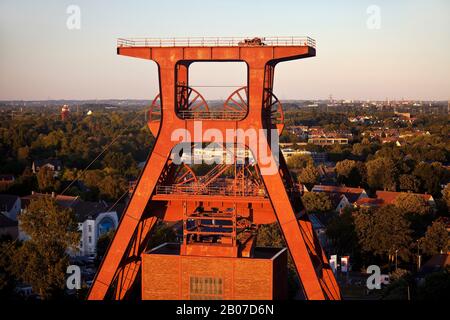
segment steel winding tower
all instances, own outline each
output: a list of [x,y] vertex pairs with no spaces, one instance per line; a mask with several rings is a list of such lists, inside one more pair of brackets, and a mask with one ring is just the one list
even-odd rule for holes
[[[245,162],[238,164],[217,164],[201,176],[186,164],[175,165],[173,150],[179,142],[171,139],[173,131],[182,128],[193,138],[195,123],[201,121],[203,143],[209,142],[203,133],[210,129],[219,130],[225,138],[227,129],[243,130],[276,129],[280,135],[283,128],[283,113],[280,102],[272,92],[275,66],[280,62],[306,58],[315,56],[315,41],[308,37],[246,39],[226,38],[148,39],[118,39],[117,54],[156,61],[159,71],[160,93],[153,102],[149,112],[148,126],[156,138],[153,149],[142,172],[110,246],[96,276],[88,296],[89,300],[114,299],[126,299],[140,284],[142,299],[190,299],[217,298],[221,299],[284,298],[287,254],[281,250],[271,252],[255,247],[255,237],[259,225],[278,222],[297,271],[305,298],[314,300],[341,299],[340,291],[323,250],[302,207],[298,186],[291,177],[282,154],[272,155],[269,134],[265,138],[258,137],[258,148],[266,150],[272,162],[279,156],[279,167],[273,174],[262,174],[262,169],[268,165],[255,156],[258,152],[251,144],[243,146]],[[188,68],[193,62],[245,62],[248,70],[247,85],[233,92],[220,109],[211,108],[198,91],[189,86]],[[148,251],[147,244],[150,234],[158,219],[175,222],[180,220],[183,228],[183,240],[181,244],[166,244]],[[271,289],[264,295],[259,296],[250,281],[260,281],[263,277]],[[237,149],[236,145],[231,151],[233,158]],[[227,142],[214,140],[220,145]]]

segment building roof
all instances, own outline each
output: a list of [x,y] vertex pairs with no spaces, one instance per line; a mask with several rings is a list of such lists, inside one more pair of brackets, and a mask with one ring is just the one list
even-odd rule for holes
[[16,202],[19,198],[19,197],[15,195],[1,194],[0,195],[0,212],[5,212],[3,211],[9,212],[13,207]]
[[33,163],[35,167],[40,167],[45,165],[50,164],[56,167],[61,166],[62,166],[62,164],[61,160],[57,159],[35,159]]
[[357,206],[370,207],[378,207],[383,205],[384,203],[382,199],[372,198],[360,198],[362,199],[358,199],[355,203]]
[[[120,217],[124,208],[124,204],[118,204],[111,208],[112,204],[104,201],[95,202],[93,201],[84,201],[78,197],[65,195],[59,195],[51,194],[52,197],[54,197],[58,205],[65,208],[69,208],[73,210],[78,221],[78,222],[82,222],[88,219],[95,219],[99,214],[107,212],[116,212],[119,218]],[[22,209],[25,209],[29,204],[31,200],[41,197],[46,196],[51,196],[47,194],[33,192],[32,194],[28,196],[22,197]]]
[[400,195],[405,194],[409,194],[419,196],[423,198],[427,202],[433,199],[432,195],[428,194],[424,194],[408,193],[401,192],[381,191],[376,191],[376,198],[382,201],[382,205],[394,204],[395,201]]
[[54,197],[59,206],[66,207],[70,207],[74,204],[73,203],[79,200],[79,197],[74,196],[62,195],[55,195],[54,193],[50,194],[46,194],[42,193],[32,192],[32,194],[27,196],[21,197],[22,205],[22,209],[24,209],[28,206],[32,199],[33,200],[39,198],[39,197],[50,196]]
[[320,229],[324,229],[325,227],[325,226],[322,222],[317,216],[318,215],[312,214],[308,214],[310,221],[314,230]]
[[[355,188],[343,186],[339,186],[319,185],[315,185],[311,191],[314,192],[325,192],[331,194],[337,194],[340,196],[345,195],[345,196],[350,203],[352,203],[356,202],[362,193],[365,193],[365,190],[362,188]],[[339,196],[339,200],[340,202],[340,198]]]

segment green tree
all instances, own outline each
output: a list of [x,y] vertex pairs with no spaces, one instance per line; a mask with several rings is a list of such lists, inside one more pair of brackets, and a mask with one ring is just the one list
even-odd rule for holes
[[428,202],[418,195],[409,193],[401,193],[397,198],[394,203],[396,207],[400,209],[404,213],[414,214],[417,215],[425,215],[430,214],[431,208]]
[[22,229],[30,238],[17,251],[15,255],[15,265],[14,269],[16,276],[25,282],[30,284],[35,292],[36,292],[44,299],[48,299],[53,298],[61,294],[65,287],[65,274],[69,261],[67,254],[67,250],[76,250],[80,236],[77,230],[77,222],[71,210],[60,208],[52,197],[41,197],[31,202],[26,211],[23,212],[20,217],[20,224]]
[[47,191],[53,191],[55,187],[56,181],[54,177],[54,171],[47,167],[42,167],[37,174],[37,178],[38,184],[40,191],[46,192]]
[[407,270],[399,268],[390,274],[390,279],[391,283],[387,287],[382,289],[382,300],[408,300],[408,287],[411,287],[411,275]]
[[412,234],[414,239],[417,239],[423,236],[425,232],[427,227],[432,221],[431,208],[428,202],[418,195],[409,193],[403,193],[395,200],[394,204],[401,212],[410,223],[410,226],[413,232]]
[[333,218],[329,223],[326,230],[326,234],[332,243],[334,249],[337,254],[352,254],[352,258],[354,261],[354,257],[353,253],[357,250],[358,242],[352,210],[344,210],[343,213]]
[[414,175],[408,174],[404,174],[399,177],[400,190],[404,191],[419,192],[420,190],[420,180],[417,179]]
[[328,212],[334,209],[331,200],[327,194],[322,192],[307,192],[302,196],[302,200],[303,204],[308,212]]
[[377,209],[374,212],[370,210],[361,212],[355,216],[355,225],[359,243],[363,251],[384,258],[392,258],[396,251],[401,258],[406,261],[409,255],[409,247],[412,240],[410,235],[411,233],[409,221],[402,214],[399,209],[392,205],[388,205]]
[[16,283],[16,278],[14,275],[13,270],[14,258],[15,246],[12,241],[1,241],[0,244],[0,298],[3,299],[9,299],[13,296]]
[[450,183],[448,183],[444,189],[443,192],[443,199],[446,205],[449,212],[450,212]]
[[26,146],[19,148],[17,151],[17,158],[19,161],[23,161],[28,159],[30,151],[29,147],[27,146]]
[[450,241],[447,229],[445,223],[439,220],[435,220],[428,228],[424,236],[421,240],[423,250],[426,254],[431,255],[438,254],[442,252],[447,253],[450,248]]
[[102,234],[97,241],[96,256],[96,262],[97,266],[99,265],[107,251],[108,247],[114,236],[115,232],[115,230],[111,230],[106,233]]
[[100,195],[105,198],[112,200],[119,199],[128,189],[128,185],[127,181],[123,178],[117,175],[112,176],[107,174],[104,179],[99,183],[98,187],[100,191]]
[[285,243],[279,227],[277,223],[261,225],[258,229],[257,237],[256,246],[261,247],[284,247]]
[[423,285],[419,287],[418,294],[418,298],[422,300],[433,300],[450,301],[450,267],[448,267],[442,271],[429,274],[425,277],[425,281]]
[[413,174],[421,181],[422,189],[425,192],[435,195],[439,195],[441,190],[440,183],[444,176],[445,172],[440,163],[434,163],[430,164],[425,162],[421,162],[414,168]]
[[313,186],[315,184],[319,181],[319,175],[320,177],[318,170],[313,166],[309,166],[303,169],[302,169],[298,175],[298,181],[303,184],[307,185],[309,187]]
[[372,151],[370,146],[369,144],[361,143],[355,143],[352,148],[352,152],[353,154],[364,158],[368,156],[371,152]]
[[336,163],[336,165],[335,169],[338,176],[338,177],[342,178],[347,179],[349,178],[353,171],[356,167],[356,161],[350,160],[344,160]]
[[166,242],[174,242],[176,239],[176,233],[173,227],[165,222],[160,221],[157,224],[154,228],[154,230],[150,239],[147,245],[147,248],[153,248],[157,246]]
[[369,187],[375,190],[384,189],[382,190],[396,191],[396,184],[397,170],[394,162],[389,158],[382,157],[371,160],[366,163],[367,173],[367,180]]
[[296,154],[294,155],[293,155],[287,159],[287,165],[292,169],[300,169],[315,165],[314,164],[313,160],[310,155]]
[[344,160],[336,163],[336,172],[338,179],[339,183],[342,183],[348,186],[360,186],[363,184],[365,177],[365,168],[362,162],[359,162],[351,160]]

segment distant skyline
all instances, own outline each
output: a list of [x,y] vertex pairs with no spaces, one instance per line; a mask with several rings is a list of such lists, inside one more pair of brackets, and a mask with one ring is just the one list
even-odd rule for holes
[[[123,37],[252,36],[274,36],[307,35],[317,40],[317,57],[281,63],[276,67],[274,92],[281,99],[327,99],[331,95],[336,99],[373,100],[450,100],[450,1],[444,0],[421,1],[417,0],[305,1],[230,0],[226,1],[152,1],[82,0],[62,1],[0,0],[0,100],[20,100],[153,99],[158,92],[157,65],[152,61],[129,58],[116,55],[116,38]],[[223,65],[202,63],[192,65],[191,83],[203,85],[241,85],[246,78],[244,65],[239,63]],[[69,15],[66,11],[71,4],[80,8],[80,29],[71,30],[66,26]],[[224,99],[233,88],[220,89],[198,88],[209,99]],[[371,8],[380,9],[379,21]]]

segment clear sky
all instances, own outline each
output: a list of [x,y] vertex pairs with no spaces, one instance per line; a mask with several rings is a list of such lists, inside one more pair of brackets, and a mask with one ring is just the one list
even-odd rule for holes
[[[124,57],[116,55],[116,37],[229,36],[273,36],[308,35],[317,40],[317,57],[283,63],[277,66],[275,78],[275,92],[281,99],[323,99],[332,94],[335,99],[450,99],[450,0],[401,0],[281,1],[251,0],[191,1],[161,0],[157,1],[117,0],[0,0],[0,100],[65,99],[95,99],[124,98],[151,99],[158,91],[157,69],[154,62]],[[193,65],[191,82],[204,85],[241,84],[244,78],[242,66]],[[69,30],[66,25],[69,16],[66,12],[68,5],[78,5],[81,11],[80,30]],[[367,8],[375,4],[380,10],[379,29],[368,28],[367,21],[373,16],[367,13]],[[209,92],[207,98],[224,98],[225,92]],[[219,72],[223,72],[223,78],[218,77]]]

